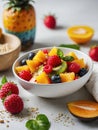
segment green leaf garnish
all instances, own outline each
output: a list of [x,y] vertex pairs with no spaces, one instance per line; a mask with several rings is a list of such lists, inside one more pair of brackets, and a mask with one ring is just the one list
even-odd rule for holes
[[8,82],[6,76],[3,76],[2,80],[1,81],[2,84],[6,84],[4,83]]
[[26,123],[26,127],[29,129],[27,130],[49,130],[50,127],[50,123],[46,115],[42,114],[40,114],[36,117],[35,121],[34,119],[30,120],[29,119]]
[[70,56],[67,56],[63,57],[63,60],[66,61],[73,61],[74,59],[74,57]]
[[8,83],[6,76],[2,76],[4,77],[2,78],[0,87],[1,89],[2,85],[6,83],[7,81]]
[[61,49],[57,49],[57,55],[62,59],[64,55],[63,51]]

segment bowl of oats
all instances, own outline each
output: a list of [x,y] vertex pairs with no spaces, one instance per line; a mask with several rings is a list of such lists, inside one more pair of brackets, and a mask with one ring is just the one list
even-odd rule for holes
[[21,42],[19,38],[14,35],[6,33],[2,33],[0,36],[0,71],[4,71],[12,67],[12,66],[14,62],[18,57],[21,50]]

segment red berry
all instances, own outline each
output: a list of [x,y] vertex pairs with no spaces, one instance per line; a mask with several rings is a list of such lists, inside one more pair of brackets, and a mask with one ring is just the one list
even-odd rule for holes
[[17,94],[18,95],[19,94],[19,90],[17,85],[11,82],[9,82],[5,83],[1,88],[0,93],[0,98],[3,99],[7,96],[11,94]]
[[46,54],[48,54],[48,50],[46,49],[45,49],[42,51]]
[[52,72],[52,68],[54,68],[50,65],[45,65],[43,70],[47,73],[47,74]]
[[59,56],[55,55],[54,56],[50,56],[47,61],[47,64],[52,65],[50,66],[55,67],[61,64],[61,60]]
[[56,18],[52,15],[47,15],[49,16],[45,16],[44,21],[45,26],[51,29],[54,29],[56,26]]
[[30,71],[24,70],[18,73],[19,77],[27,81],[29,81],[32,77],[32,73],[31,75]]
[[68,68],[68,71],[71,72],[78,73],[80,69],[80,65],[74,62],[70,64]]
[[94,46],[96,47],[92,47],[89,51],[89,56],[90,56],[92,60],[97,61],[98,61],[98,46]]
[[9,95],[4,101],[4,106],[7,111],[13,114],[17,114],[21,112],[23,109],[23,107],[24,105],[22,100],[21,97],[17,96],[19,95],[13,94],[11,95]]

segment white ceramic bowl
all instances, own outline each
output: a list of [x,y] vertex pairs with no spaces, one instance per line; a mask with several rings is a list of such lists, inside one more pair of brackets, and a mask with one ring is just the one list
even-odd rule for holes
[[[72,51],[75,52],[78,57],[84,58],[85,62],[88,66],[89,69],[87,73],[82,77],[78,79],[71,82],[67,82],[54,84],[39,84],[31,83],[22,79],[16,74],[15,69],[16,66],[19,66],[20,61],[24,58],[26,58],[29,52],[20,57],[14,62],[13,67],[13,73],[16,78],[23,88],[27,90],[29,92],[37,96],[48,98],[56,98],[65,96],[71,94],[75,92],[85,85],[88,80],[90,77],[92,72],[93,66],[92,60],[91,60],[89,56],[80,51],[74,50],[76,49],[62,48],[58,47],[56,48],[60,48],[65,54]],[[36,52],[40,49],[35,49],[37,50],[32,50],[32,52]],[[48,47],[47,49],[49,50],[54,47]],[[45,49],[47,48],[42,48],[39,50]]]

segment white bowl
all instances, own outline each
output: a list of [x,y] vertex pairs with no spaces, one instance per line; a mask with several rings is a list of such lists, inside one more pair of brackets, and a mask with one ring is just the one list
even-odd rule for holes
[[[89,69],[87,73],[82,77],[78,79],[71,82],[67,82],[54,84],[39,84],[31,83],[22,79],[16,74],[15,69],[16,66],[19,66],[20,61],[24,58],[27,58],[28,53],[31,53],[29,52],[20,57],[14,62],[13,67],[13,73],[16,78],[23,88],[27,90],[29,92],[37,96],[48,98],[56,98],[66,96],[75,92],[85,85],[88,80],[90,77],[92,72],[93,66],[92,60],[91,60],[89,56],[82,52],[74,49],[64,48],[56,47],[60,49],[65,53],[67,53],[72,51],[75,52],[78,57],[83,58],[84,58],[85,62],[87,65]],[[47,48],[40,48],[39,49],[33,50],[32,51],[32,52],[36,52],[40,49],[41,50],[45,49]],[[50,50],[50,49],[54,47],[48,47],[47,49]]]

